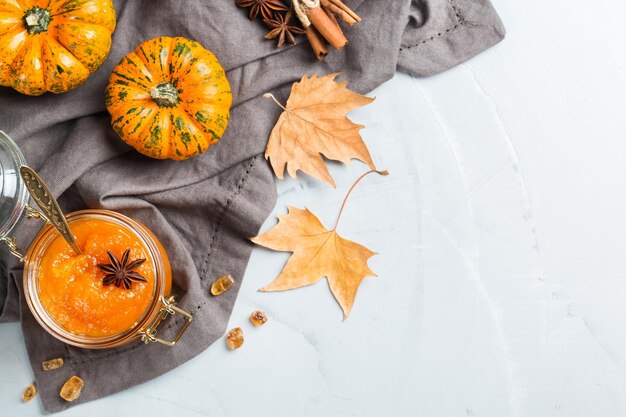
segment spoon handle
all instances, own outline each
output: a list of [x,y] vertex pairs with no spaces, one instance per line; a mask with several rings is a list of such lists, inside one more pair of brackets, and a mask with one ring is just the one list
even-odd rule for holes
[[82,252],[78,246],[76,241],[62,212],[57,202],[44,182],[30,167],[23,165],[20,168],[20,174],[31,196],[43,213],[75,252],[80,255]]

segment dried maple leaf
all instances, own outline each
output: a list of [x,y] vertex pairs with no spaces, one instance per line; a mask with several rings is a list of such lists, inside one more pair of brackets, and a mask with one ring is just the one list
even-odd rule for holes
[[359,107],[371,103],[374,99],[356,93],[346,88],[347,82],[334,82],[338,74],[332,74],[322,77],[313,76],[309,78],[305,75],[299,82],[294,83],[286,106],[282,106],[271,94],[265,94],[284,109],[271,133],[264,156],[269,160],[277,177],[283,180],[285,165],[290,176],[295,178],[298,170],[336,186],[321,156],[348,164],[352,158],[356,158],[367,164],[372,169],[376,169],[369,152],[359,133],[363,126],[354,123],[346,117],[347,113]]
[[359,244],[341,237],[336,232],[337,225],[348,197],[358,182],[366,175],[375,172],[386,176],[388,171],[369,171],[358,179],[347,194],[340,211],[335,227],[331,230],[327,230],[313,213],[307,209],[300,209],[289,206],[287,215],[278,215],[279,223],[267,232],[250,240],[257,244],[278,251],[288,251],[293,253],[279,276],[269,285],[259,291],[279,291],[297,288],[316,283],[323,277],[327,277],[331,291],[343,310],[345,320],[348,317],[354,302],[358,288],[365,277],[376,275],[368,268],[367,260],[376,253]]

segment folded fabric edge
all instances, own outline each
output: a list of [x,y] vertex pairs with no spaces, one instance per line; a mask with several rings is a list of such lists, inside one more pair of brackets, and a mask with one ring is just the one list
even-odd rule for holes
[[416,45],[401,45],[398,63],[398,70],[405,72],[412,76],[421,77],[431,76],[442,72],[464,62],[503,40],[506,33],[505,27],[496,11],[488,0],[459,0],[453,3],[449,2],[456,12],[457,22],[450,27],[442,29]]
[[19,321],[19,297],[18,290],[13,280],[3,259],[0,259],[0,285],[0,324],[10,322],[14,322]]

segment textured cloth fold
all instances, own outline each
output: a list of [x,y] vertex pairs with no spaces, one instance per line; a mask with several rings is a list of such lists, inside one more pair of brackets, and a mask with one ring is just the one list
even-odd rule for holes
[[[197,355],[223,335],[242,280],[252,247],[246,238],[255,235],[275,204],[276,193],[273,175],[262,155],[269,133],[281,110],[260,95],[269,91],[285,101],[292,83],[306,74],[340,72],[352,89],[365,94],[393,76],[397,68],[419,77],[434,74],[464,61],[502,39],[505,30],[488,0],[442,0],[346,1],[364,20],[344,31],[351,43],[341,51],[332,51],[324,62],[316,62],[303,36],[296,45],[276,50],[273,42],[262,40],[267,30],[258,22],[251,22],[232,0],[116,0],[117,25],[109,58],[84,84],[69,93],[28,98],[7,88],[0,89],[0,127],[18,143],[30,165],[46,180],[66,212],[86,208],[105,208],[121,212],[144,223],[159,237],[170,255],[174,278],[173,291],[181,307],[194,314],[194,320],[176,348],[137,342],[116,349],[85,350],[63,344],[46,333],[33,318],[22,296],[22,267],[3,247],[0,265],[0,322],[20,320],[30,361],[45,410],[53,412],[119,391],[158,376]],[[104,90],[113,67],[140,43],[158,36],[181,36],[196,40],[215,54],[226,69],[234,100],[229,127],[221,141],[203,154],[187,161],[156,161],[143,156],[125,145],[113,131],[104,104]],[[71,404],[63,401],[57,393],[70,375],[78,375],[87,382],[80,398]],[[14,233],[20,248],[26,248],[42,225],[35,220],[22,220]],[[227,272],[235,277],[235,287],[219,297],[211,297],[208,290],[212,280]],[[67,364],[57,371],[42,372],[41,361],[61,356]],[[176,321],[170,318],[163,337],[176,330]]]

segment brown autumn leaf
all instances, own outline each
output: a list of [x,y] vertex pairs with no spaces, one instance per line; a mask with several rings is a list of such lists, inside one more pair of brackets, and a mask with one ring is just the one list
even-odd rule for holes
[[285,165],[289,175],[295,178],[299,170],[335,186],[334,182],[321,156],[348,164],[352,158],[359,159],[372,169],[376,169],[369,152],[359,133],[364,126],[356,124],[346,117],[347,113],[372,102],[375,99],[355,93],[347,88],[347,82],[335,82],[334,79],[340,74],[336,73],[321,77],[314,75],[309,78],[305,75],[299,82],[294,83],[285,108],[270,94],[265,95],[274,99],[284,110],[272,131],[265,152],[265,158],[269,160],[277,177],[283,180]]
[[[267,232],[250,240],[257,244],[278,251],[288,251],[292,253],[280,275],[269,285],[259,291],[279,291],[297,288],[316,283],[323,277],[327,277],[331,291],[343,310],[345,320],[351,311],[359,286],[364,278],[375,275],[367,265],[368,259],[377,253],[359,244],[341,237],[336,231],[337,225],[331,230],[327,230],[313,213],[307,209],[300,209],[289,206],[287,215],[278,215],[279,223]],[[369,171],[358,179],[347,194],[338,217],[338,222],[349,194],[363,177],[373,172],[387,176],[387,171]]]

